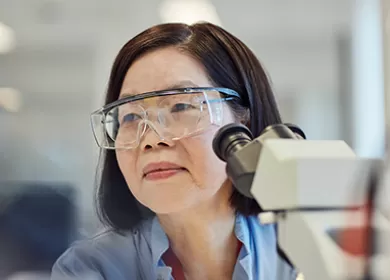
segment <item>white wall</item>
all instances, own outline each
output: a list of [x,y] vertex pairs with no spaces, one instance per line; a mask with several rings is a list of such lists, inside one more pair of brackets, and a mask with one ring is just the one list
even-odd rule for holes
[[384,86],[383,63],[383,47],[381,19],[381,0],[358,0],[356,3],[353,23],[352,42],[352,84],[353,96],[352,100],[353,112],[354,140],[355,138],[354,148],[358,155],[368,157],[382,157],[384,154],[385,119],[384,110]]
[[[388,161],[390,158],[389,148],[390,148],[389,142],[390,140],[390,0],[382,0],[382,19],[384,39],[383,41],[384,59],[384,78],[385,100],[386,127],[386,149],[387,154],[386,157]],[[390,165],[388,164],[386,169],[385,180],[380,198],[381,208],[385,214],[390,219]]]
[[[125,41],[144,29],[159,22],[158,13],[158,1],[126,1],[118,0],[110,2],[76,1],[0,0],[0,20],[12,26],[16,31],[18,47],[14,52],[0,57],[0,86],[15,87],[21,91],[25,107],[18,114],[0,113],[0,153],[0,180],[18,180],[67,181],[73,183],[80,193],[79,205],[83,211],[83,221],[89,221],[92,205],[97,150],[89,124],[89,113],[102,104],[111,65],[116,54]],[[339,93],[339,69],[337,43],[340,34],[349,33],[351,1],[327,0],[297,0],[282,4],[275,1],[249,1],[244,5],[239,1],[214,1],[225,27],[239,37],[253,49],[269,73],[285,120],[300,124],[310,139],[333,139],[341,137],[340,108],[336,106]]]
[[0,86],[15,87],[21,91],[22,99],[22,106],[20,112],[15,113],[0,111],[0,181],[57,182],[68,183],[75,187],[79,195],[76,206],[80,207],[83,221],[89,221],[88,216],[92,215],[92,203],[97,155],[97,149],[92,134],[89,121],[89,114],[92,110],[92,102],[95,98],[94,77],[94,63],[95,57],[93,49],[84,46],[79,48],[55,50],[50,48],[38,50],[30,49],[20,49],[7,56],[0,57]]

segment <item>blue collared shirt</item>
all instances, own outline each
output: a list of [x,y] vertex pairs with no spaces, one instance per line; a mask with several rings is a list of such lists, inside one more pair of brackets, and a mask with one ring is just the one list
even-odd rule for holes
[[[171,267],[166,266],[162,260],[162,256],[169,246],[169,241],[158,220],[156,217],[144,222],[136,229],[123,235],[117,233],[113,231],[107,231],[90,239],[77,242],[60,257],[55,264],[52,271],[52,280],[78,279],[89,280],[172,280]],[[235,224],[235,235],[243,244],[235,266],[232,279],[237,280],[288,280],[295,279],[296,275],[294,270],[280,259],[277,252],[275,228],[273,225],[261,225],[256,217],[245,217],[237,214]]]

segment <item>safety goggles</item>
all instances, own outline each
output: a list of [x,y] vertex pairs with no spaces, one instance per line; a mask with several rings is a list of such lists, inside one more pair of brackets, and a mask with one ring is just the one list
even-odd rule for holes
[[221,126],[223,119],[223,102],[235,99],[239,101],[240,97],[236,91],[225,88],[204,87],[206,88],[191,88],[157,91],[126,97],[109,104],[96,111],[91,114],[91,119],[92,129],[98,146],[104,149],[134,149],[138,146],[147,129],[151,129],[159,136],[161,140],[178,140],[201,132],[213,125]]

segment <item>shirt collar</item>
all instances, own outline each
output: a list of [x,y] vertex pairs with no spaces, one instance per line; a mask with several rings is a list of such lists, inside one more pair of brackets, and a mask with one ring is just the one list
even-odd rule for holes
[[246,255],[250,254],[251,250],[250,241],[250,236],[246,219],[241,215],[236,215],[234,232],[237,238],[243,245],[245,250],[244,250]]
[[168,238],[162,227],[156,215],[153,219],[152,223],[151,236],[151,243],[152,257],[154,266],[158,266],[162,256],[167,250],[169,247],[169,242]]
[[[276,248],[275,250],[276,238],[275,227],[272,225],[263,226],[265,225],[258,226],[257,216],[247,217],[237,214],[236,217],[234,231],[237,238],[243,245],[238,258],[237,265],[241,266],[246,275],[245,279],[252,279],[253,275],[258,275],[260,279],[270,279],[276,269],[273,264],[276,259]],[[165,275],[162,279],[169,279],[168,275],[170,275],[171,270],[169,267],[165,267],[161,258],[169,247],[169,241],[167,236],[163,230],[157,217],[154,217],[152,221],[151,236],[151,249],[154,267],[156,268],[158,275]],[[240,279],[243,277],[241,276],[236,279]]]
[[240,215],[236,215],[235,228],[235,234],[237,238],[243,245],[243,247],[238,257],[238,261],[247,275],[247,279],[251,279],[252,271],[253,267],[251,255],[253,248],[254,250],[253,245],[251,241],[250,234],[249,226],[247,220],[244,216]]
[[[158,266],[162,256],[169,248],[169,241],[167,236],[162,228],[157,216],[155,216],[152,221],[151,240],[151,246],[153,261],[154,265]],[[237,238],[243,245],[243,249],[240,254],[240,258],[241,260],[251,254],[252,249],[251,247],[250,234],[246,219],[241,215],[236,215],[234,231]]]

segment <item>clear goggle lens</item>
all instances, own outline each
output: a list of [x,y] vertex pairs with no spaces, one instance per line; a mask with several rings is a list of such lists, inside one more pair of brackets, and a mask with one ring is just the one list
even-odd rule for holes
[[108,110],[95,112],[91,116],[92,125],[95,138],[99,146],[106,149],[132,149],[138,146],[143,135],[148,128],[152,129],[161,139],[176,140],[196,134],[208,128],[212,125],[221,125],[223,118],[223,107],[222,102],[229,98],[222,98],[219,91],[214,90],[192,91],[188,93],[167,94],[159,96],[155,96],[124,103],[114,106]]

